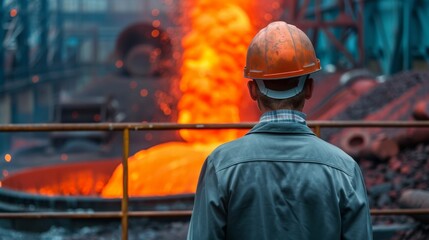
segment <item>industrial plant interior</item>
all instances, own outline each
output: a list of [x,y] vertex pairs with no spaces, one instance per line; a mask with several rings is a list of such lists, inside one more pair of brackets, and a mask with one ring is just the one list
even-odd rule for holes
[[[354,121],[358,123],[379,122],[401,122],[401,126],[333,126],[312,128],[321,138],[337,146],[354,158],[362,170],[369,199],[375,240],[429,239],[429,88],[429,0],[234,0],[225,1],[183,0],[0,0],[1,40],[0,65],[0,239],[186,239],[190,216],[175,211],[191,212],[199,175],[204,159],[219,145],[243,136],[259,118],[260,112],[249,96],[243,72],[247,48],[253,36],[270,22],[280,20],[297,26],[308,35],[321,62],[322,70],[313,75],[316,89],[304,109],[309,123]],[[246,124],[250,127],[217,129],[204,129],[204,124]],[[139,124],[147,128],[123,130],[114,128],[128,123]],[[127,159],[127,195],[123,191],[124,181],[123,158]],[[201,124],[201,129],[180,129],[181,124]],[[84,130],[81,126],[107,126],[111,124],[110,128]],[[133,212],[156,212],[152,215],[131,216]],[[172,213],[161,217],[155,213],[162,211]]]

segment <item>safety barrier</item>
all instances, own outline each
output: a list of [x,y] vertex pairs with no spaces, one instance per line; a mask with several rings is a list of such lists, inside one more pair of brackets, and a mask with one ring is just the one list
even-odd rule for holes
[[[129,200],[128,191],[128,168],[129,146],[129,131],[134,131],[157,130],[204,129],[250,129],[257,123],[250,123],[200,124],[155,123],[110,123],[90,124],[80,123],[82,124],[10,124],[0,125],[0,132],[30,132],[53,131],[122,131],[123,139],[123,154],[122,158],[123,170],[123,192],[120,212],[102,212],[84,213],[62,212],[13,213],[0,213],[0,218],[88,218],[121,218],[122,230],[122,240],[128,239],[128,217],[154,217],[158,218],[179,217],[190,217],[193,211],[138,211],[128,212],[128,205]],[[348,128],[352,127],[371,128],[429,128],[429,121],[324,121],[307,121],[308,126],[312,128],[316,135],[320,136],[321,128]],[[429,209],[371,209],[371,215],[422,215],[429,214]]]

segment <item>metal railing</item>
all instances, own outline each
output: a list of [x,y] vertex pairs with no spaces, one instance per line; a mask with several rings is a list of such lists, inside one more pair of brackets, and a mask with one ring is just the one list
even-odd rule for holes
[[[100,123],[98,124],[86,123],[81,124],[10,124],[0,125],[0,132],[29,132],[52,131],[122,131],[123,139],[123,154],[122,158],[123,170],[123,192],[120,212],[102,212],[84,213],[62,212],[13,213],[0,213],[0,218],[88,218],[92,219],[99,218],[121,218],[122,232],[122,239],[128,239],[128,217],[154,217],[158,218],[179,217],[190,217],[193,212],[189,210],[171,211],[137,211],[129,212],[128,209],[129,198],[128,193],[128,168],[129,146],[129,131],[159,130],[202,129],[250,129],[257,123],[243,123],[207,124],[203,123],[199,124],[155,123]],[[321,128],[348,128],[352,127],[371,128],[429,128],[429,121],[324,121],[307,121],[308,126],[312,128],[316,135],[320,137]],[[429,209],[371,209],[371,215],[409,215],[409,216],[429,214]]]

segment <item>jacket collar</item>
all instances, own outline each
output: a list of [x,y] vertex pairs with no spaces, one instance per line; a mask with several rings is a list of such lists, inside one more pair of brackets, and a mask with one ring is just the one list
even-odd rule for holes
[[257,133],[268,133],[289,134],[306,134],[315,135],[311,129],[308,126],[301,123],[289,122],[261,122],[257,124],[245,135]]

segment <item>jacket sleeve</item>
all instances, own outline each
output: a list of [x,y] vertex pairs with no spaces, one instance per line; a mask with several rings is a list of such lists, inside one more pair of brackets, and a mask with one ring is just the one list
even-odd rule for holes
[[226,210],[224,202],[224,197],[221,191],[215,169],[210,159],[207,159],[204,164],[200,174],[194,205],[193,213],[191,219],[188,232],[187,240],[194,240],[225,239],[226,221]]
[[345,205],[342,211],[342,239],[365,240],[369,240],[373,239],[372,232],[372,226],[367,195],[365,186],[362,174],[358,165],[356,163],[355,168],[354,177],[352,180],[352,190],[348,193]]

